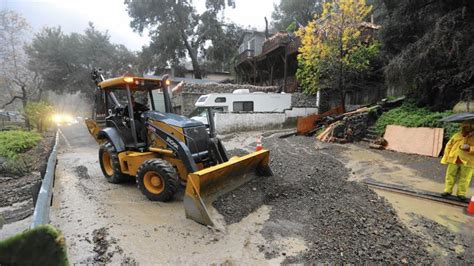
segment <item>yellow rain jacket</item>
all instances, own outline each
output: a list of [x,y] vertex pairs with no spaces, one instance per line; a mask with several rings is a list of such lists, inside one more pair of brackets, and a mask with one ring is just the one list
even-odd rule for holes
[[[450,139],[445,148],[444,154],[441,161],[442,164],[456,164],[458,158],[459,158],[463,166],[474,167],[474,134],[472,131],[467,137],[463,137],[461,133],[457,133]],[[463,144],[467,144],[470,146],[470,150],[466,151],[459,149]]]

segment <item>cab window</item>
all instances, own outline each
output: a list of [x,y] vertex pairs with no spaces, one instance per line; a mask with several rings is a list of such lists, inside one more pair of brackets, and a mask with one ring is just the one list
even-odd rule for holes
[[198,102],[202,102],[207,101],[205,100],[209,97],[207,96],[201,96],[198,100]]
[[218,97],[215,99],[215,103],[225,103],[226,102],[226,98],[224,97]]

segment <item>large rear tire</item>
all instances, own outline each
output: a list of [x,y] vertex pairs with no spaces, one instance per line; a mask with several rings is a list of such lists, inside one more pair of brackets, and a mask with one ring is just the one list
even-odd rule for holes
[[179,186],[179,180],[178,175],[174,167],[169,162],[159,159],[152,159],[144,162],[139,168],[137,174],[137,180],[140,191],[151,201],[169,201],[173,197]]
[[117,152],[113,144],[107,141],[100,146],[99,153],[99,160],[102,171],[106,179],[110,183],[115,183],[113,184],[121,183],[127,180],[127,176],[122,173],[120,168],[120,164]]

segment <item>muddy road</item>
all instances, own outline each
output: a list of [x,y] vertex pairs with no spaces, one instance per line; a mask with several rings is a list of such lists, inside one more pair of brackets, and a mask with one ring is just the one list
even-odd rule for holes
[[38,190],[41,183],[41,178],[44,174],[46,167],[46,163],[54,143],[55,137],[54,131],[43,133],[43,139],[39,142],[37,146],[21,155],[17,162],[20,165],[27,165],[28,171],[22,175],[9,173],[4,173],[0,166],[0,224],[6,224],[0,227],[0,239],[6,238],[29,228],[32,221],[32,216],[34,209],[33,192]]
[[[269,217],[270,208],[263,206],[237,223],[223,227],[219,230],[203,226],[185,218],[181,195],[174,201],[166,203],[148,201],[138,190],[133,182],[117,185],[107,183],[101,172],[98,160],[98,147],[85,128],[79,125],[63,128],[57,167],[53,202],[52,223],[65,233],[71,263],[126,263],[135,262],[143,264],[225,263],[264,264],[268,262],[276,264],[284,260],[285,256],[276,256],[269,262],[258,247],[270,245],[276,249],[289,249],[288,254],[295,255],[304,248],[300,242],[286,239],[269,243],[260,232],[263,224]],[[216,218],[220,215],[215,210],[210,209]]]
[[[78,125],[62,129],[53,204],[52,223],[60,228],[65,234],[70,258],[73,263],[98,263],[183,264],[197,263],[268,264],[318,262],[341,263],[381,262],[386,263],[473,263],[467,253],[470,238],[462,238],[451,229],[409,211],[405,212],[359,182],[366,172],[356,173],[357,158],[350,157],[350,152],[335,145],[316,143],[313,138],[302,137],[278,138],[278,133],[265,132],[263,142],[265,147],[271,149],[271,166],[276,176],[255,179],[241,187],[218,198],[209,211],[220,221],[217,229],[205,227],[185,218],[181,194],[174,201],[167,203],[149,202],[138,190],[133,182],[117,185],[107,183],[100,170],[97,155],[98,147],[84,127]],[[259,132],[251,132],[223,136],[226,147],[235,154],[244,153],[253,149]],[[397,215],[397,211],[412,219],[402,219]],[[369,165],[365,170],[382,171]],[[445,236],[450,241],[438,241]]]

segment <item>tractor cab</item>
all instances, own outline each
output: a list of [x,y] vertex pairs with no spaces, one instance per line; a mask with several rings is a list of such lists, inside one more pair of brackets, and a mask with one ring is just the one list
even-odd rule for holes
[[[168,90],[168,85],[169,81],[166,79],[160,79],[137,77],[121,77],[104,80],[97,84],[98,90],[96,94],[95,103],[96,109],[94,114],[96,123],[102,128],[115,128],[120,136],[127,151],[128,150],[139,150],[148,147],[148,131],[145,125],[147,120],[156,121],[164,121],[169,124],[180,128],[184,128],[198,126],[198,122],[171,113],[171,105]],[[154,99],[155,96],[162,97],[162,99]],[[159,93],[152,93],[155,91]]]

